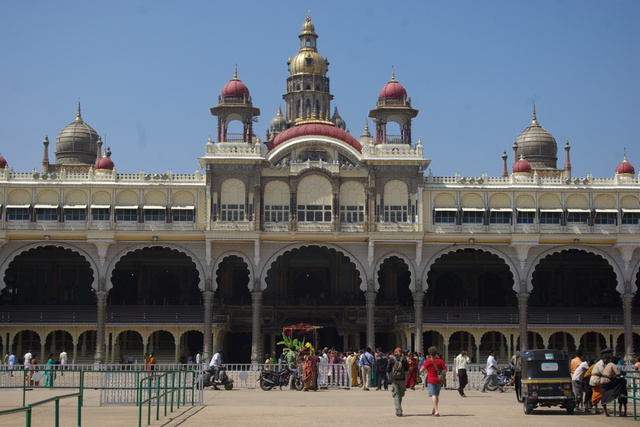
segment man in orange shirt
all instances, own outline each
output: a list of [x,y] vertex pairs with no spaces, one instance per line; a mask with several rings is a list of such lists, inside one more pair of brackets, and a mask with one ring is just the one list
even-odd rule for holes
[[570,373],[573,377],[573,375],[578,366],[583,362],[582,357],[583,352],[579,348],[576,352],[576,357],[571,360],[570,365]]
[[153,353],[152,352],[147,361],[147,370],[149,370],[150,371],[155,369],[156,360]]

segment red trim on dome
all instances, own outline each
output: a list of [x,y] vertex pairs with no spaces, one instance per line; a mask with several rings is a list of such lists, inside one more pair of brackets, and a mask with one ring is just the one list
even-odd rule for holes
[[624,161],[619,164],[616,168],[616,174],[629,174],[633,175],[635,174],[635,170],[633,166],[625,159]]
[[379,99],[404,99],[407,97],[407,93],[404,87],[398,82],[394,80],[391,80],[382,88],[379,95]]
[[513,173],[531,173],[532,171],[531,167],[527,161],[523,159],[521,159],[514,164],[512,170]]
[[106,157],[102,157],[96,161],[94,168],[96,170],[100,169],[109,170],[113,170],[115,165],[114,164],[114,163],[110,158]]
[[362,151],[362,146],[353,136],[342,130],[332,126],[316,123],[311,123],[292,127],[279,134],[271,141],[267,145],[269,152],[277,146],[286,141],[297,137],[318,135],[341,140],[361,153]]
[[221,96],[225,97],[229,96],[240,97],[249,97],[250,95],[249,89],[247,87],[241,80],[237,79],[232,79],[224,86],[221,92]]
[[5,158],[1,156],[0,157],[0,169],[5,169],[7,166],[7,162]]

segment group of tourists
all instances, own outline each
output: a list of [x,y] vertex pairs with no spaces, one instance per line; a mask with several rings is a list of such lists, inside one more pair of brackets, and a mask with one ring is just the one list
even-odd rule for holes
[[397,348],[389,354],[382,348],[372,349],[368,347],[360,350],[352,349],[343,353],[334,348],[315,351],[302,351],[298,353],[285,349],[278,360],[273,353],[265,354],[265,365],[302,365],[304,391],[317,390],[332,381],[345,386],[358,387],[365,391],[376,390],[391,390],[397,417],[402,415],[402,400],[407,388],[415,390],[416,385],[423,384],[423,388],[427,388],[433,403],[432,416],[440,416],[438,405],[441,388],[446,385],[446,366],[436,347],[430,347],[425,358],[419,353]]
[[40,373],[40,367],[37,355],[30,350],[27,351],[23,357],[17,358],[13,352],[7,352],[4,357],[3,364],[7,366],[8,370],[12,371],[18,368],[21,368],[26,371],[25,380],[26,385],[33,386],[39,386],[42,379],[44,376],[44,386],[49,387],[53,386],[57,371],[65,368],[68,363],[68,355],[64,348],[59,356],[55,357],[53,353],[49,354],[47,361],[44,367],[44,374]]
[[[620,411],[620,416],[627,416],[627,407],[628,399],[627,382],[621,369],[622,363],[621,358],[612,355],[613,350],[607,348],[601,352],[600,360],[584,359],[582,351],[578,350],[570,363],[570,369],[572,377],[572,386],[575,397],[577,411],[589,412],[593,409],[595,414],[602,414],[597,405],[601,404],[605,415],[612,416],[607,408],[608,404],[618,399]],[[636,369],[640,368],[640,356],[636,362]]]

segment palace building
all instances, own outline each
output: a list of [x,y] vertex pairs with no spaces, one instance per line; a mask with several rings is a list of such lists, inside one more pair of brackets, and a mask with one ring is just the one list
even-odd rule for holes
[[217,119],[217,132],[204,145],[199,170],[192,174],[165,172],[124,173],[116,170],[117,158],[127,147],[105,147],[78,107],[76,119],[59,132],[50,162],[48,137],[44,139],[41,171],[13,172],[9,150],[0,161],[0,338],[4,351],[48,353],[66,349],[76,363],[112,363],[129,354],[140,360],[145,352],[154,352],[159,361],[172,362],[202,349],[206,357],[223,348],[226,362],[262,362],[262,354],[275,349],[284,326],[302,322],[319,326],[319,345],[341,348],[372,346],[413,348],[419,351],[434,343],[449,359],[463,346],[480,360],[493,347],[503,359],[523,348],[583,349],[587,356],[609,346],[629,359],[640,346],[640,301],[636,295],[640,276],[640,182],[633,166],[624,158],[608,177],[572,176],[569,144],[559,147],[534,110],[525,114],[511,152],[496,162],[495,176],[434,176],[428,172],[428,151],[412,133],[412,122],[420,118],[405,87],[393,76],[382,87],[361,135],[352,136],[332,103],[328,62],[319,52],[315,27],[308,15],[302,27],[298,52],[288,62],[284,103],[259,138],[254,122],[261,112],[253,103],[249,87],[235,75],[226,83],[210,113]]

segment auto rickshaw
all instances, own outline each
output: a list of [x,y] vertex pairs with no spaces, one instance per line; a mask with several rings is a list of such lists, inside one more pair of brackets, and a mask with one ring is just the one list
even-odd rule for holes
[[521,375],[521,397],[524,413],[529,414],[537,407],[548,407],[559,406],[566,409],[569,415],[573,414],[576,404],[573,392],[570,371],[570,358],[566,352],[558,350],[526,350],[521,353],[522,370]]

